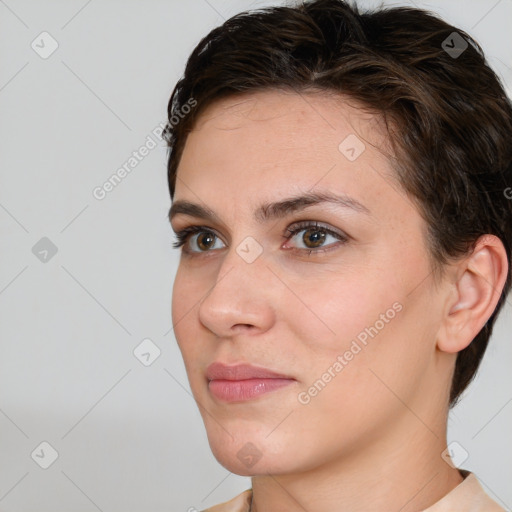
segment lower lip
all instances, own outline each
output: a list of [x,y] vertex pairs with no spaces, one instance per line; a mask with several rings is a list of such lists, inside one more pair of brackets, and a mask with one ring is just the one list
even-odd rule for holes
[[214,396],[219,399],[227,402],[244,401],[250,400],[259,396],[286,386],[296,381],[292,379],[278,378],[254,378],[256,379],[239,380],[235,381],[231,380],[213,380],[209,382],[209,389]]

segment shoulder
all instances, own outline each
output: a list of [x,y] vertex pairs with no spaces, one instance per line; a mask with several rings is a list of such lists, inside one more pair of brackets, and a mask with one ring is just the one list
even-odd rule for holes
[[252,495],[252,489],[248,489],[227,502],[222,503],[206,509],[201,512],[249,512],[251,503]]

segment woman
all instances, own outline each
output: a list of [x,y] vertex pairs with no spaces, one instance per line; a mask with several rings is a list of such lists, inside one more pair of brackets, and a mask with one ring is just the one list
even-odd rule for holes
[[173,324],[195,399],[200,409],[214,456],[232,473],[252,476],[252,488],[210,511],[374,511],[504,511],[483,490],[474,474],[455,468],[463,447],[446,442],[447,415],[477,371],[494,323],[511,287],[512,203],[506,193],[512,182],[512,106],[477,45],[466,33],[419,9],[399,8],[363,13],[339,0],[315,0],[292,7],[273,8],[236,15],[203,39],[193,52],[169,102],[167,137],[170,148],[168,168],[172,205],[169,216],[182,253],[173,291]]

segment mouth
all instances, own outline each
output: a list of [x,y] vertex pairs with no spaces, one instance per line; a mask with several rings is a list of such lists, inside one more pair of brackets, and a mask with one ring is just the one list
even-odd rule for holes
[[278,373],[265,368],[244,364],[229,366],[219,362],[214,362],[207,369],[206,375],[209,389],[213,396],[218,399],[225,402],[241,402],[251,400],[294,383],[297,380],[290,376]]

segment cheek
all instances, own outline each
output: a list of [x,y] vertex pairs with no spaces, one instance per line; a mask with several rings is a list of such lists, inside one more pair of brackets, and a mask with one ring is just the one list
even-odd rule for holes
[[194,316],[197,318],[197,308],[199,308],[200,303],[206,296],[214,282],[210,285],[211,275],[201,275],[197,269],[187,267],[186,264],[180,263],[175,276],[172,293],[172,320],[176,331],[184,325],[190,324]]
[[407,395],[417,379],[429,364],[435,342],[435,324],[426,312],[433,297],[422,288],[410,295],[409,280],[381,268],[368,268],[363,271],[352,272],[344,270],[343,275],[333,272],[328,280],[324,280],[310,296],[308,302],[318,318],[295,313],[297,332],[302,331],[301,338],[307,346],[308,360],[312,361],[303,385],[308,386],[319,379],[333,383],[326,384],[337,399],[351,407],[361,398],[374,402],[391,393],[383,384],[387,382],[394,391]]
[[337,354],[349,348],[352,340],[358,339],[363,343],[372,333],[384,331],[399,314],[400,304],[395,304],[400,294],[396,291],[396,285],[390,280],[384,284],[383,274],[377,269],[368,268],[364,269],[348,268],[334,270],[312,283],[298,282],[295,287],[300,296],[308,299],[303,301],[309,306],[310,311],[305,314],[290,304],[287,308],[296,321],[295,325],[300,325],[302,331],[306,334],[305,339],[315,340],[311,347],[332,354]]
[[373,335],[368,334],[366,344],[349,335],[338,337],[337,342],[310,359],[316,361],[304,382],[302,401],[301,409],[303,422],[314,430],[321,430],[326,439],[339,439],[342,435],[344,449],[352,444],[356,446],[359,440],[377,434],[382,425],[390,424],[405,411],[403,403],[410,403],[420,386],[426,370],[430,361],[428,351],[415,339],[410,327],[413,323],[404,308],[379,331],[371,331]]
[[175,277],[172,294],[172,317],[173,329],[175,337],[183,357],[187,371],[192,370],[192,366],[199,360],[198,354],[201,349],[198,342],[199,333],[194,327],[197,321],[197,308],[199,308],[199,303],[205,292],[205,290],[196,289],[194,282],[186,273],[180,270],[181,266],[179,266]]
[[410,403],[424,382],[431,364],[435,346],[435,332],[428,318],[421,314],[423,308],[415,301],[401,303],[397,301],[376,310],[374,314],[368,316],[366,325],[350,325],[347,335],[340,336],[336,347],[331,346],[328,359],[333,363],[341,354],[341,369],[332,386],[322,399],[326,411],[333,402],[340,404],[345,411],[349,411],[361,420],[371,418],[374,410],[376,416],[398,413],[403,402]]
[[179,327],[180,319],[184,318],[185,313],[187,310],[187,302],[190,301],[190,295],[186,293],[187,285],[187,281],[180,270],[180,265],[175,275],[172,292],[172,320],[175,332]]

